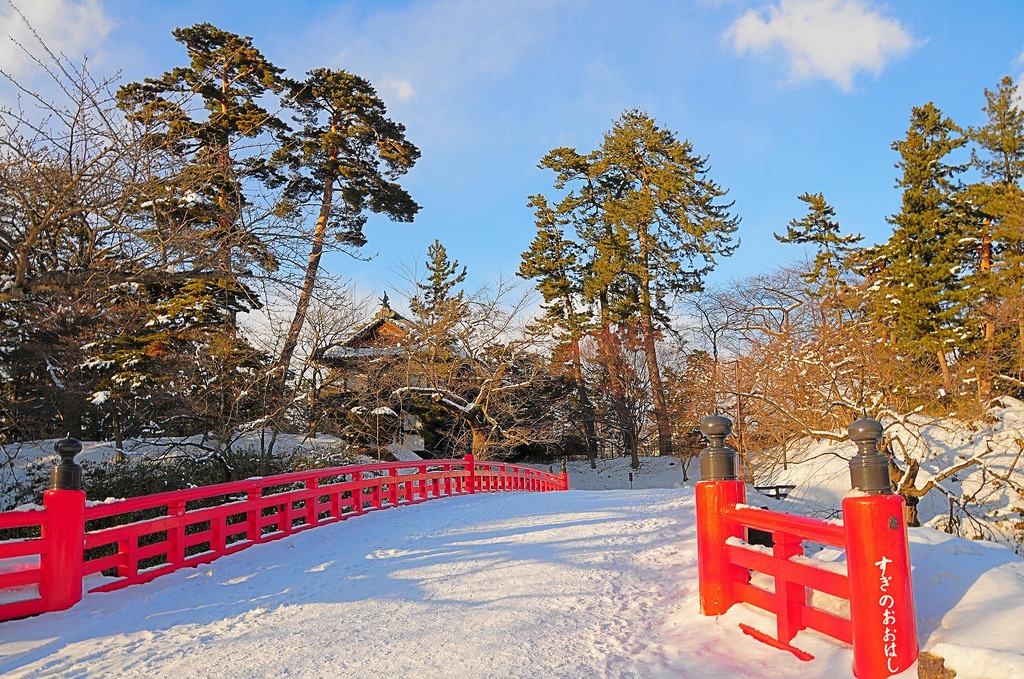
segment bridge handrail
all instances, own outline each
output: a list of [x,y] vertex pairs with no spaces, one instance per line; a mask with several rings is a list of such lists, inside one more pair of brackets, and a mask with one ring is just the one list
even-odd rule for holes
[[[852,626],[850,618],[819,609],[808,603],[805,588],[825,593],[848,602],[850,597],[850,588],[845,566],[840,569],[830,568],[830,563],[804,557],[804,541],[845,548],[844,524],[736,504],[723,508],[720,519],[729,526],[744,531],[751,528],[771,533],[773,546],[751,545],[739,538],[726,539],[723,555],[729,565],[743,569],[742,577],[731,582],[735,601],[746,603],[776,615],[776,636],[770,637],[748,626],[744,627],[745,632],[763,641],[782,646],[801,657],[803,652],[788,644],[801,629],[809,628],[848,644],[852,644]],[[751,584],[747,571],[761,573],[774,579],[774,591],[770,592]]]
[[244,548],[368,512],[450,496],[480,492],[519,491],[545,492],[569,489],[567,474],[553,474],[526,467],[488,462],[476,462],[471,454],[464,458],[372,463],[303,471],[129,498],[86,503],[83,490],[57,489],[45,491],[43,508],[0,513],[0,528],[19,530],[24,536],[0,541],[0,621],[69,607],[81,599],[83,578],[101,573],[107,578],[91,585],[90,591],[109,591],[152,580],[184,567],[200,565]]
[[[813,657],[789,643],[803,629],[812,629],[852,645],[854,673],[860,679],[883,679],[908,669],[918,657],[918,649],[904,500],[892,493],[888,462],[876,448],[884,430],[880,422],[864,417],[850,424],[849,435],[859,451],[850,461],[851,491],[842,501],[843,523],[827,521],[750,507],[746,503],[746,488],[736,473],[735,452],[724,444],[731,431],[731,420],[718,414],[703,419],[700,429],[710,442],[701,455],[701,479],[696,488],[697,537],[700,610],[705,615],[721,615],[740,602],[775,614],[775,636],[741,623],[743,632],[770,645],[788,650],[805,661]],[[846,559],[842,565],[804,557],[804,541],[843,548]],[[819,591],[848,601],[848,617],[810,605],[807,590]],[[752,528],[771,537],[770,547],[748,544]],[[774,579],[774,588],[760,587],[750,579],[753,571]]]
[[843,523],[767,510],[743,505],[726,507],[722,515],[722,519],[744,527],[770,532],[777,531],[797,536],[809,541],[841,548],[845,548],[845,539]]
[[302,471],[262,477],[251,477],[247,479],[173,491],[169,491],[131,498],[117,499],[87,503],[87,515],[89,520],[96,519],[131,511],[137,511],[182,501],[186,502],[243,492],[258,488],[262,489],[296,483],[303,483],[309,480],[351,475],[357,473],[395,469],[419,469],[432,466],[445,467],[450,470],[457,466],[462,467],[465,463],[462,458],[419,462],[375,463],[343,466]]

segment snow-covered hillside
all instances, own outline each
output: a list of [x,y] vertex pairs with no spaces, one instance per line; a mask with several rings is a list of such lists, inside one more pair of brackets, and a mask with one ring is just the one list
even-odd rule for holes
[[[918,505],[921,524],[968,538],[985,538],[1004,544],[1021,553],[1024,537],[1024,402],[1004,396],[989,411],[985,419],[970,423],[914,415],[904,418],[883,418],[888,440],[905,473],[910,459],[921,466],[913,486],[924,489],[929,483],[934,484]],[[789,447],[787,468],[778,464],[770,471],[758,477],[757,482],[765,485],[792,484],[797,486],[784,502],[760,497],[757,503],[772,508],[825,518],[838,517],[842,500],[850,488],[848,461],[857,451],[852,443],[837,444],[826,440],[802,440]],[[781,458],[777,452],[769,457]]]

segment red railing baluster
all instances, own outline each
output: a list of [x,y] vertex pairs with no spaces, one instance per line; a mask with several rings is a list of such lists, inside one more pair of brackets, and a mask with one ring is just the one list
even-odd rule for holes
[[476,492],[477,488],[476,468],[475,457],[471,454],[466,454],[464,458],[465,464],[465,469],[469,472],[466,481],[468,488],[468,493],[472,494]]
[[257,542],[261,540],[262,532],[262,489],[258,486],[247,490],[248,507],[247,516],[247,539],[251,542]]
[[[777,632],[779,641],[790,642],[803,627],[801,614],[806,602],[806,590],[804,586],[790,581],[784,577],[776,576],[775,586],[777,613]],[[799,537],[785,533],[775,533],[774,537],[773,554],[774,558],[787,561],[794,556],[803,555],[802,541]]]
[[343,514],[342,495],[343,491],[339,488],[335,489],[332,489],[330,495],[331,517],[335,519],[339,519],[343,518]]
[[399,489],[398,484],[398,477],[399,471],[397,467],[392,467],[389,471],[389,495],[390,503],[393,507],[398,504],[398,493]]
[[306,511],[306,525],[313,526],[319,524],[319,514],[318,503],[319,495],[317,491],[319,487],[319,480],[316,476],[307,480],[305,486],[308,492],[308,496],[305,503]]
[[226,549],[227,529],[227,514],[219,514],[210,521],[210,551],[216,554],[222,553]]
[[353,508],[357,514],[363,514],[363,506],[362,493],[363,489],[362,484],[362,471],[353,471],[351,477],[353,485],[352,494]]
[[372,480],[374,484],[371,488],[371,504],[373,508],[378,509],[382,508],[381,487],[380,478],[375,476]]
[[186,511],[186,500],[177,500],[167,504],[167,516],[174,519],[174,525],[167,529],[167,548],[166,559],[168,564],[178,564],[185,560],[185,527],[184,518]]
[[118,565],[118,576],[129,579],[133,578],[137,574],[138,562],[137,554],[138,540],[137,536],[133,535],[126,539],[118,541],[118,549],[121,559]]

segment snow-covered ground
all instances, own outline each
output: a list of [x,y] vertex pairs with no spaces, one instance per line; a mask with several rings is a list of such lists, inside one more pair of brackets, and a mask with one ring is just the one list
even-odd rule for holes
[[[718,619],[699,616],[693,484],[700,477],[696,460],[688,468],[689,482],[684,484],[678,459],[648,458],[634,471],[626,458],[601,460],[593,471],[584,461],[569,464],[571,491],[566,493],[478,495],[445,499],[374,513],[310,531],[114,593],[90,595],[69,611],[0,624],[0,676],[252,677],[394,676],[523,677],[850,677],[851,650],[812,632],[800,632],[793,644],[815,656],[809,663],[757,642],[739,631],[740,622],[772,633],[775,619],[740,604]],[[909,531],[920,647],[943,657],[959,679],[1017,679],[1024,676],[1024,561],[1005,546],[923,528]],[[1013,546],[1023,498],[1014,488],[1024,446],[1024,403],[1005,398],[985,421],[966,427],[914,416],[888,430],[921,464],[918,486],[932,479],[940,485],[920,505],[922,521],[938,527],[949,514],[949,497],[954,498],[955,529],[968,537],[984,531]],[[834,516],[849,487],[848,461],[853,445],[808,441],[791,448],[788,465],[757,481],[798,485],[786,501],[750,494],[749,503],[807,515]],[[87,443],[85,457],[109,458],[111,447]],[[34,457],[45,458],[49,442]]]
[[[692,487],[655,489],[491,494],[450,498],[378,512],[307,532],[114,593],[89,594],[71,610],[0,624],[0,674],[6,677],[315,677],[338,676],[565,677],[850,677],[851,650],[810,632],[801,632],[793,643],[816,657],[810,663],[755,641],[738,629],[741,622],[772,632],[774,619],[741,605],[716,619],[699,615]],[[1024,613],[1024,562],[1008,549],[923,528],[910,531],[920,644],[946,657],[959,678],[1009,679],[1024,676],[1020,631]],[[674,468],[656,459],[641,476],[670,478]],[[573,474],[582,487],[586,471]],[[617,463],[603,465],[607,477]]]

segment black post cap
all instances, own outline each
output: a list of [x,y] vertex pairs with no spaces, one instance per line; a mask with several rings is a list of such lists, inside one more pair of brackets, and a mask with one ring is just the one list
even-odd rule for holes
[[720,415],[713,415],[704,418],[701,422],[700,429],[702,433],[709,441],[709,445],[700,453],[701,479],[707,481],[736,480],[735,464],[735,451],[725,446],[724,441],[732,432],[732,421],[727,417]]
[[877,445],[885,430],[880,422],[872,418],[862,417],[851,424],[848,431],[849,437],[858,447],[858,452],[849,462],[852,488],[871,494],[891,494],[892,490],[889,472],[889,463],[887,458],[878,451]]
[[82,473],[81,466],[74,462],[74,457],[82,451],[82,445],[80,441],[70,437],[66,437],[55,442],[53,451],[61,457],[60,463],[52,468],[50,490],[82,490]]

